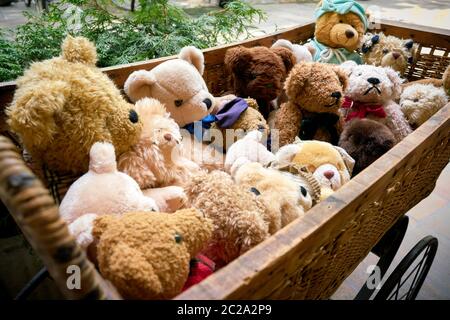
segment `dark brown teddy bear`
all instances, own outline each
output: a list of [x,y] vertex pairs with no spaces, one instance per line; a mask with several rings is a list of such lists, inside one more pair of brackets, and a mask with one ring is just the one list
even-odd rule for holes
[[284,82],[289,72],[296,62],[293,52],[288,49],[280,47],[274,48],[269,48],[261,46],[251,48],[239,47],[228,49],[225,56],[225,65],[230,75],[231,87],[236,95],[240,97],[246,98],[250,97],[256,99],[262,114],[267,119],[271,109],[271,101],[277,98],[282,92]]
[[282,146],[293,142],[298,135],[303,140],[319,140],[329,142],[336,146],[339,139],[339,135],[342,130],[343,121],[339,109],[343,101],[344,96],[344,92],[347,86],[348,79],[345,73],[339,67],[329,64],[323,64],[315,62],[299,62],[292,70],[286,80],[285,87],[288,98],[288,102],[284,103],[276,113],[275,120],[275,129],[277,129],[279,134],[279,145]]

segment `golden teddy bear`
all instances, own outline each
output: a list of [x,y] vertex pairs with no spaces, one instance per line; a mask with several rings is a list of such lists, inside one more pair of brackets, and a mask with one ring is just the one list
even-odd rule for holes
[[99,69],[95,67],[97,57],[95,46],[85,38],[68,36],[63,42],[61,56],[33,64],[18,80],[13,102],[6,112],[9,118],[8,123],[12,131],[19,136],[25,148],[30,154],[33,161],[39,166],[47,166],[51,171],[61,174],[70,173],[80,175],[88,170],[90,148],[97,141],[112,142],[118,156],[136,142],[142,129],[142,124],[132,104],[126,102],[112,81]]
[[98,239],[97,250],[98,267],[102,275],[113,283],[123,297],[129,299],[169,299],[180,293],[189,275],[190,261],[203,247],[211,235],[212,229],[211,222],[194,209],[183,209],[171,214],[159,213],[135,212],[127,213],[120,217],[111,215],[100,216],[94,221],[93,232],[94,237]]
[[368,27],[368,20],[364,8],[358,3],[352,0],[322,0],[318,5],[315,14],[316,20],[314,38],[306,44],[316,50],[313,57],[314,61],[325,63],[339,64],[348,60],[352,60],[359,64],[363,63],[361,57],[356,51],[360,46],[362,42],[363,36]]

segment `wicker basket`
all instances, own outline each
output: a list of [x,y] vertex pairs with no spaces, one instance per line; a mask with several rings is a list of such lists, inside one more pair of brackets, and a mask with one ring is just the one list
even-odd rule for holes
[[[306,216],[293,222],[270,238],[243,255],[199,284],[179,295],[178,299],[328,299],[344,280],[358,265],[393,224],[413,206],[430,194],[440,173],[450,160],[450,103],[418,129],[334,194],[310,210]],[[25,164],[16,147],[6,138],[0,136],[0,197],[6,205],[27,238],[39,254],[62,292],[69,298],[119,298],[118,294],[98,273],[75,243],[64,222],[59,218],[57,208],[49,192]],[[440,78],[449,62],[450,39],[448,31],[419,27],[384,21],[381,26],[382,32],[404,38],[412,38],[420,44],[417,62],[408,69],[407,75],[410,80],[432,77]],[[205,78],[213,94],[219,94],[227,90],[227,76],[222,65],[225,52],[231,45],[204,50],[206,66]],[[248,46],[262,45],[269,46],[277,39],[284,38],[296,42],[303,42],[312,36],[315,24],[309,24],[279,33],[237,44]],[[149,69],[172,57],[168,57],[139,63],[104,69],[120,88],[131,71],[144,68]],[[68,290],[66,268],[73,264],[80,266],[82,274],[82,289]],[[15,86],[13,82],[0,85],[0,110],[11,100]],[[0,132],[7,130],[4,117],[0,117]]]

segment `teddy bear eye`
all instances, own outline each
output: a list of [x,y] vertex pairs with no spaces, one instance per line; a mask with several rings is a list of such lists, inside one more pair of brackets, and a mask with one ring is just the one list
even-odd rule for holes
[[256,195],[259,196],[260,194],[260,192],[257,188],[253,187],[249,189],[251,190],[250,191]]
[[180,107],[183,103],[183,100],[179,99],[181,100],[175,100],[174,102],[176,107]]
[[174,238],[176,242],[176,243],[180,243],[184,240],[183,239],[182,235],[181,235],[177,233],[176,233],[174,237]]
[[385,54],[386,54],[390,51],[387,49],[385,49],[382,51],[384,55]]
[[412,101],[417,102],[420,100],[417,98],[416,98]]
[[306,197],[307,195],[307,191],[305,187],[301,186],[300,185],[300,190],[302,195],[304,196],[302,197]]
[[339,23],[343,23],[343,20],[339,20]]

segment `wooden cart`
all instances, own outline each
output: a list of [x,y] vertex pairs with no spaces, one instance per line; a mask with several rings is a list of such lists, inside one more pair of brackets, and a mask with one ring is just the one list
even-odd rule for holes
[[[450,159],[450,103],[378,160],[331,196],[313,208],[302,218],[295,221],[202,282],[179,295],[176,299],[325,299],[330,297],[345,279],[367,255],[383,236],[407,211],[430,194],[440,173]],[[69,234],[66,224],[60,218],[54,200],[44,186],[25,165],[15,146],[6,137],[0,137],[0,198],[6,205],[24,234],[42,259],[53,279],[67,298],[118,298],[117,293],[98,273]],[[402,24],[390,21],[383,21],[380,28],[384,33],[404,38],[412,38],[419,46],[418,60],[408,69],[406,75],[409,80],[433,77],[440,78],[449,62],[450,40],[449,31]],[[227,89],[226,76],[223,66],[223,58],[227,49],[235,45],[253,46],[260,45],[269,46],[278,39],[282,38],[297,42],[303,42],[312,37],[315,25],[311,23],[274,34],[230,45],[204,50],[206,66],[205,79],[212,93],[219,94]],[[127,65],[105,68],[106,72],[120,88],[131,72],[140,69],[150,69],[173,56]],[[66,270],[69,265],[79,265],[82,275],[82,286],[80,290],[69,290],[66,285],[67,275]],[[12,82],[0,84],[0,113],[11,100],[16,85]],[[0,132],[7,130],[4,115],[0,119]]]

